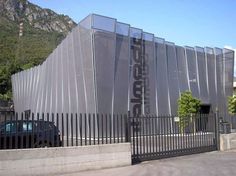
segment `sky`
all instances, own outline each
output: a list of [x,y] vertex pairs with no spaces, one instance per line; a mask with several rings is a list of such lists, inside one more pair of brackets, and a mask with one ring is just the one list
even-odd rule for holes
[[[64,14],[69,16],[77,23],[89,14],[94,13],[115,18],[121,22],[127,23],[134,27],[140,28],[147,32],[155,34],[158,37],[165,38],[165,40],[173,42],[178,45],[185,46],[205,46],[222,48],[226,46],[232,48],[236,48],[236,0],[29,0],[29,1],[42,7],[51,9],[60,14]],[[236,75],[236,68],[235,70],[235,77]]]
[[127,23],[134,27],[140,28],[147,32],[153,33],[157,36],[180,45],[199,46],[220,47],[229,46],[236,48],[236,0],[31,0],[29,1],[42,7],[51,9],[58,13],[68,15],[76,22],[78,22],[89,14],[91,13],[95,13],[115,18],[121,22]]

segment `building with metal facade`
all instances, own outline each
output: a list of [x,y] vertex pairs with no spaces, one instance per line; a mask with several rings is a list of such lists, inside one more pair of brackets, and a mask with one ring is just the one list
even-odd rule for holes
[[15,111],[22,112],[26,110],[30,110],[35,113],[76,113],[127,113],[128,110],[133,114],[177,114],[177,100],[183,91],[189,90],[206,105],[210,105],[212,111],[218,110],[222,113],[227,113],[227,97],[233,94],[233,78],[234,52],[230,49],[191,47],[182,47],[166,41],[142,30],[120,22],[115,19],[93,14],[91,14],[79,23],[57,47],[41,65],[19,73],[12,75],[13,92]]

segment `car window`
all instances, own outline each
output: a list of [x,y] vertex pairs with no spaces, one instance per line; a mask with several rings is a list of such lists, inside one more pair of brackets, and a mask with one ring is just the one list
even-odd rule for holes
[[23,132],[32,131],[32,122],[28,122],[27,124],[27,122],[23,122],[22,126]]
[[1,128],[1,132],[11,133],[9,132],[14,133],[16,132],[16,123],[12,122],[8,122],[10,123],[7,123],[3,126]]

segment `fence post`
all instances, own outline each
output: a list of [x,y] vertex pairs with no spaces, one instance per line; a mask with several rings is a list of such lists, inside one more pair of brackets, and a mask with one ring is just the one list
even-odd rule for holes
[[130,119],[130,111],[128,111],[128,116],[126,116],[126,117],[125,121],[126,119],[125,124],[125,142],[131,142],[131,134],[130,130],[131,126]]
[[216,145],[216,149],[219,150],[220,150],[220,142],[219,127],[219,112],[220,111],[216,110],[215,117],[215,133]]

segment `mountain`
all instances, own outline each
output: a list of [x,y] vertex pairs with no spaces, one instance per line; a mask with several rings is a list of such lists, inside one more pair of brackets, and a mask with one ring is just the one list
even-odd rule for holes
[[11,83],[10,76],[16,72],[26,69],[39,64],[43,62],[47,56],[51,53],[67,34],[71,29],[77,25],[69,16],[58,14],[51,10],[42,8],[26,0],[0,0],[0,99],[11,99]]
[[65,34],[66,33],[72,29],[76,24],[71,18],[65,15],[59,15],[53,11],[49,9],[44,9],[27,1],[28,0],[0,0],[0,15],[7,18],[8,19],[17,23],[21,22],[22,21],[28,24],[34,28],[39,29],[50,32],[60,32]]

